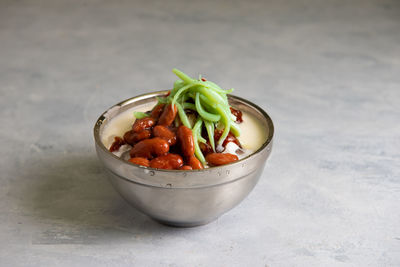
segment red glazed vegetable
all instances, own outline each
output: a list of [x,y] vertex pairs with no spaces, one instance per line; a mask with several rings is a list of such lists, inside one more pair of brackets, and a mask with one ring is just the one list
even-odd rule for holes
[[161,156],[155,158],[150,161],[150,167],[154,168],[163,169],[180,169],[183,165],[183,161],[181,156],[177,154],[169,153],[169,154]]
[[133,123],[132,130],[137,133],[142,132],[143,130],[151,128],[154,124],[155,126],[155,119],[151,117],[144,117],[146,118],[138,119]]
[[206,156],[206,159],[209,165],[214,166],[218,166],[230,163],[238,160],[238,158],[236,155],[228,153],[211,153]]
[[178,169],[183,170],[192,170],[192,167],[187,165],[185,165],[180,168]]
[[187,127],[183,125],[182,125],[178,128],[177,135],[178,139],[181,145],[182,153],[184,156],[189,157],[194,155],[195,148],[194,145],[194,140],[192,130]]
[[158,125],[153,128],[153,134],[155,137],[159,137],[166,140],[170,146],[176,145],[175,144],[177,139],[175,133],[167,128],[167,127],[160,125]]
[[189,167],[190,165],[192,169],[202,169],[204,168],[201,162],[194,156],[190,156],[187,163],[188,163]]
[[158,120],[163,111],[165,104],[159,104],[155,106],[151,112],[150,116],[155,119]]
[[150,163],[148,159],[141,157],[135,157],[130,159],[129,158],[129,162],[133,163],[134,164],[140,165],[148,167],[150,166]]
[[177,109],[176,105],[173,105],[169,104],[165,106],[163,111],[159,119],[158,124],[159,125],[167,126],[171,125],[175,118],[177,113]]
[[167,141],[161,138],[157,137],[150,139],[146,139],[141,141],[135,145],[133,147],[130,152],[130,156],[133,158],[134,157],[143,157],[148,159],[152,159],[153,157],[158,156],[165,155],[169,150],[169,146]]
[[135,145],[138,142],[142,140],[150,138],[151,134],[152,133],[148,130],[144,130],[140,132],[137,133],[132,130],[130,130],[125,133],[123,137],[125,142],[131,145]]
[[115,137],[114,140],[114,141],[111,146],[109,150],[111,152],[118,151],[121,146],[125,144],[125,141],[119,137]]

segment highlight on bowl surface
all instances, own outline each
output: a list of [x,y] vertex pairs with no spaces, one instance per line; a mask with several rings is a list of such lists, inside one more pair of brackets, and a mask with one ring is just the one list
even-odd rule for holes
[[102,141],[106,148],[117,156],[133,164],[159,169],[182,170],[193,170],[207,168],[213,166],[219,166],[237,161],[250,155],[261,147],[266,138],[266,134],[253,115],[244,112],[229,104],[227,95],[234,89],[225,90],[216,84],[201,76],[195,79],[176,69],[172,69],[179,79],[174,82],[173,87],[166,95],[157,98],[157,103],[130,109],[119,114],[108,123],[103,132]]

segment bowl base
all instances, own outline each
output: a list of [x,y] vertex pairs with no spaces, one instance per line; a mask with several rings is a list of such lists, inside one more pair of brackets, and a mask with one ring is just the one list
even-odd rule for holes
[[159,223],[170,227],[183,228],[189,228],[193,227],[202,226],[212,222],[213,221],[217,219],[218,218],[214,218],[214,219],[204,221],[196,222],[177,222],[167,221],[163,220],[155,219],[154,220]]

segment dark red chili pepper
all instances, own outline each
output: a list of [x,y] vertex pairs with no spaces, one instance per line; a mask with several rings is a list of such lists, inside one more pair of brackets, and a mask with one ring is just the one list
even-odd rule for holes
[[242,115],[243,115],[241,111],[233,108],[231,106],[230,108],[231,112],[236,118],[236,123],[241,123],[243,122]]
[[121,146],[125,144],[125,141],[121,138],[117,136],[117,137],[114,138],[114,142],[112,144],[109,150],[111,152],[118,151]]

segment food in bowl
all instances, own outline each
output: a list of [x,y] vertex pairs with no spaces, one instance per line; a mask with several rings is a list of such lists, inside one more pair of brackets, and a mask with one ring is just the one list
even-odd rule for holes
[[201,77],[194,79],[175,68],[173,71],[180,79],[175,82],[172,90],[163,96],[157,98],[157,103],[150,103],[127,110],[112,119],[103,131],[102,142],[109,151],[133,164],[159,169],[190,170],[200,169],[228,164],[248,156],[259,149],[265,141],[267,132],[264,126],[259,124],[254,116],[230,105],[226,96],[234,90],[224,90],[214,83]]
[[[125,132],[132,129],[132,125],[135,119],[132,115],[133,111],[147,111],[158,103],[158,98],[166,97],[167,91],[158,91],[130,98],[114,105],[101,114],[96,122],[93,130],[96,150],[98,157],[108,174],[110,181],[118,193],[129,203],[137,209],[155,220],[165,224],[182,227],[189,227],[201,225],[211,222],[240,203],[252,190],[262,175],[264,167],[271,152],[273,144],[274,128],[272,120],[264,110],[255,104],[242,98],[229,94],[228,99],[230,105],[237,109],[242,111],[244,121],[241,125],[241,134],[238,138],[244,148],[248,149],[252,147],[257,150],[250,155],[228,164],[191,171],[155,169],[131,163],[124,159],[124,155],[130,158],[129,151],[123,152],[119,156],[108,150],[113,141],[115,136],[123,136]],[[250,122],[249,127],[243,127]],[[261,141],[262,145],[258,147]]]

